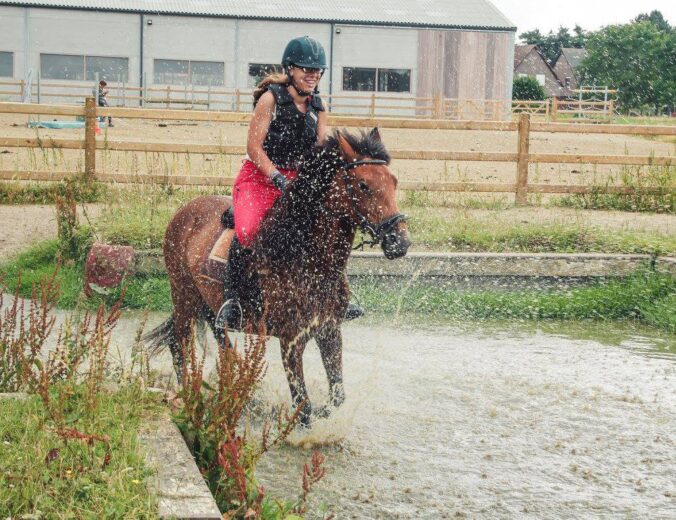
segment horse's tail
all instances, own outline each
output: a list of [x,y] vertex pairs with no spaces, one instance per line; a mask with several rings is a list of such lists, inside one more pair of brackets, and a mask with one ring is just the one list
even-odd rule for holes
[[173,315],[155,328],[142,336],[141,340],[148,343],[148,350],[151,355],[159,353],[164,347],[176,344],[177,340],[175,329],[175,318],[173,314]]
[[[161,352],[164,348],[168,346],[174,355],[176,351],[181,352],[180,348],[178,348],[178,339],[175,328],[175,317],[172,313],[170,317],[155,328],[142,336],[140,339],[148,344],[148,353],[152,356]],[[194,322],[195,329],[194,330],[198,339],[204,339],[204,333],[206,329],[206,319],[213,328],[214,317],[210,318],[200,318]],[[219,331],[213,331],[219,340]]]

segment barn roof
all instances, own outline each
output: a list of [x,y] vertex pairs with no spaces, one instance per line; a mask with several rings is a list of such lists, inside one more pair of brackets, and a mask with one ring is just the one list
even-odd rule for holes
[[0,4],[25,7],[47,7],[154,14],[202,16],[235,18],[387,25],[439,28],[450,28],[516,31],[516,27],[488,0],[315,0],[311,2],[300,2],[296,0],[30,0],[24,1],[0,0]]

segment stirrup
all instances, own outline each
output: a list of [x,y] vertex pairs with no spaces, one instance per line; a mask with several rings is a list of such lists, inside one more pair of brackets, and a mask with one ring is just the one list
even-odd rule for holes
[[364,315],[364,311],[362,307],[355,303],[349,302],[344,317],[344,321],[349,321],[360,317]]
[[[242,330],[242,323],[243,313],[242,308],[237,299],[231,298],[224,302],[217,313],[214,324],[217,329],[224,329],[229,328],[238,330]],[[237,328],[235,325],[239,322]]]

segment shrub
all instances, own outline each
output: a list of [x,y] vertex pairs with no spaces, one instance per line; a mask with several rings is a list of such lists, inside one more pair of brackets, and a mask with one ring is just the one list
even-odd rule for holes
[[538,82],[535,78],[527,76],[522,76],[515,79],[513,83],[513,99],[518,100],[543,100],[547,97],[543,87]]

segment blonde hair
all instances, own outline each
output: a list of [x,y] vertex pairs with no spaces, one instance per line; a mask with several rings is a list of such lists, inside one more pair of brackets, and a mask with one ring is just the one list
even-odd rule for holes
[[289,82],[289,76],[285,73],[278,72],[274,72],[269,74],[259,82],[253,93],[253,103],[254,107],[255,107],[259,99],[268,89],[269,85],[274,84],[278,84],[287,85]]

